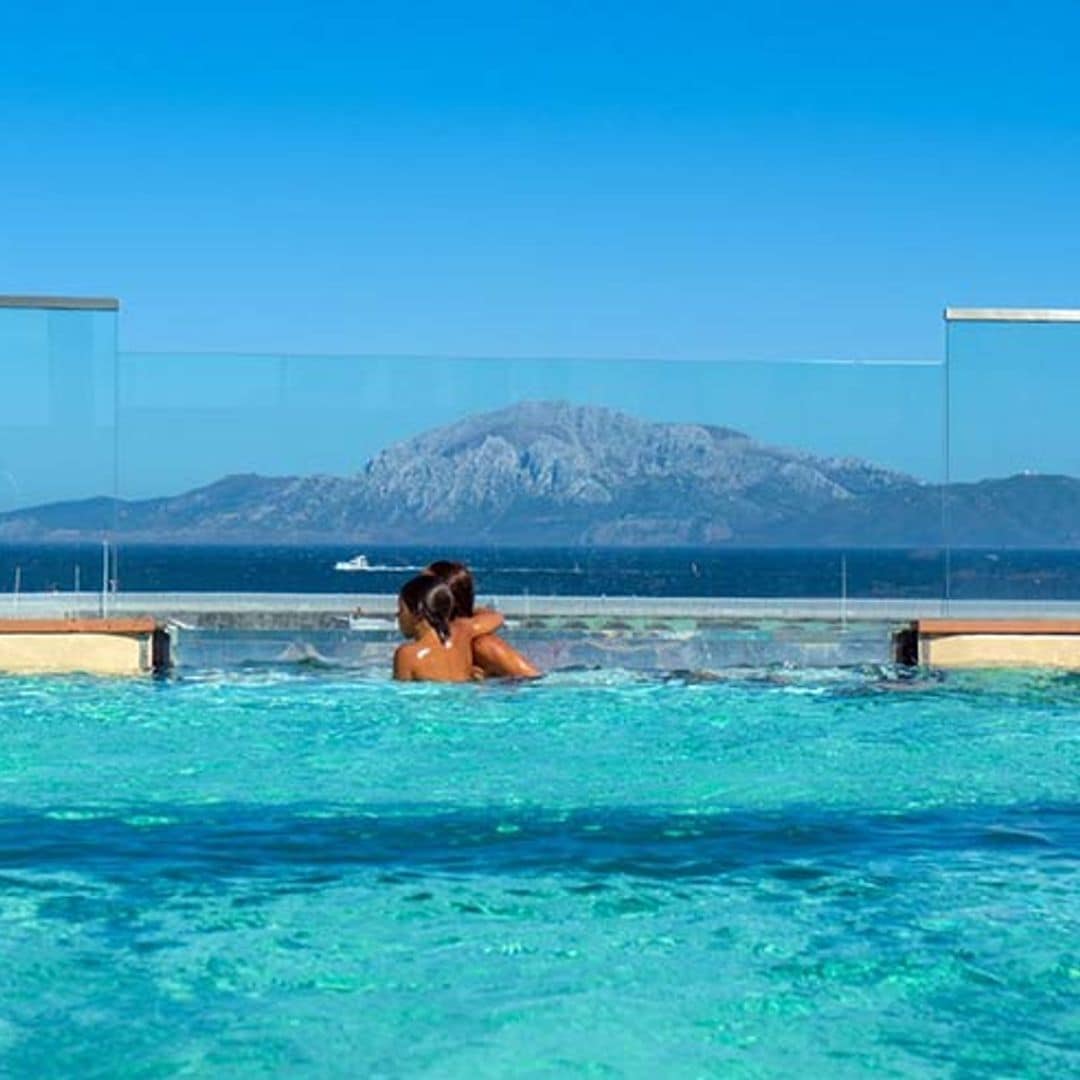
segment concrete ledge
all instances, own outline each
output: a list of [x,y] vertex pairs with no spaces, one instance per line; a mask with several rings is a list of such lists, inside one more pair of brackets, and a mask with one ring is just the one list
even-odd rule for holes
[[169,633],[157,620],[150,618],[116,618],[112,619],[20,619],[0,620],[0,673],[84,673],[108,675],[135,675],[162,671],[170,665]]
[[894,635],[894,657],[898,662],[942,668],[1030,668],[1035,667],[1080,669],[1080,620],[1020,619],[925,619],[916,621]]

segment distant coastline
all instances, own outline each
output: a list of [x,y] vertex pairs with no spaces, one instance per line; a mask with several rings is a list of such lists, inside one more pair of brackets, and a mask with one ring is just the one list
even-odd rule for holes
[[555,402],[526,402],[495,412],[474,416],[388,448],[353,476],[228,476],[210,485],[170,497],[129,500],[98,496],[0,513],[0,543],[82,543],[108,534],[127,543],[179,544],[394,545],[657,549],[937,549],[946,543],[963,548],[1064,549],[1080,546],[1080,478],[1029,474],[940,487],[856,458],[835,458],[767,445],[733,429],[703,425],[649,423],[614,410]]

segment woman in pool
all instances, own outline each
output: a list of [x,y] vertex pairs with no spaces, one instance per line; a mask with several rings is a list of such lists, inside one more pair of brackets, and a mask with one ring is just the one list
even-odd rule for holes
[[395,680],[407,681],[466,682],[478,676],[473,661],[473,642],[476,637],[492,633],[502,625],[503,617],[495,612],[482,612],[471,617],[455,617],[453,593],[447,585],[429,574],[423,574],[412,579],[400,590],[398,608],[398,625],[403,635],[410,640],[395,650],[393,670]]
[[[502,638],[491,632],[486,632],[472,638],[472,653],[474,665],[487,677],[535,678],[541,675],[540,671],[525,657]],[[430,564],[422,573],[431,576],[448,586],[453,596],[455,622],[459,619],[473,620],[490,613],[475,610],[475,589],[473,575],[463,563],[442,560]]]

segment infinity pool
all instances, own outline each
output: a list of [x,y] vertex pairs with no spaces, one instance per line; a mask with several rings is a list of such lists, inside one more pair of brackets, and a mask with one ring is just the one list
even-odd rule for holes
[[0,1074],[24,1076],[868,1076],[1062,1076],[1080,1071],[1080,677],[1014,674],[903,678],[888,670],[732,670],[711,677],[575,670],[527,686],[405,687],[359,673],[291,670],[270,665],[152,682],[6,678],[0,687]]

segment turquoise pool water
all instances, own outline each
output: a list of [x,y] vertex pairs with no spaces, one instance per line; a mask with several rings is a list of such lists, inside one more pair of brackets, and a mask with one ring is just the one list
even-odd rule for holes
[[1080,1071],[1080,677],[1001,673],[906,680],[885,671],[738,671],[711,678],[571,670],[530,686],[403,687],[361,674],[266,667],[154,682],[7,678],[0,683],[0,1071],[11,1076],[928,1076],[1062,1076]]

